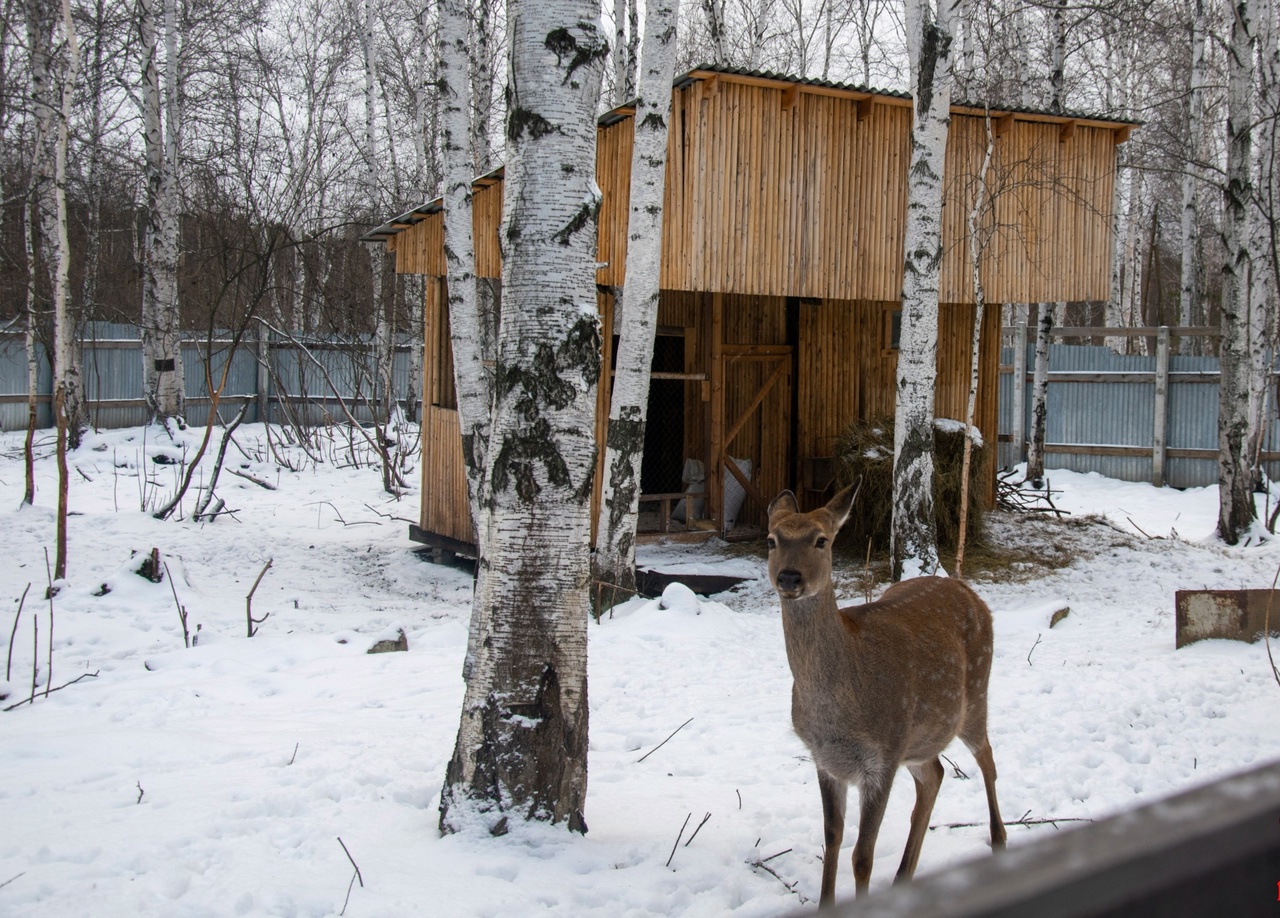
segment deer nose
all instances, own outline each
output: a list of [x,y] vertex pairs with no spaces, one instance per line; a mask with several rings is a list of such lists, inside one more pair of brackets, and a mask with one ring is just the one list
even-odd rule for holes
[[802,583],[802,576],[800,572],[794,569],[784,569],[777,574],[777,585],[780,590],[789,591],[794,591],[799,589]]

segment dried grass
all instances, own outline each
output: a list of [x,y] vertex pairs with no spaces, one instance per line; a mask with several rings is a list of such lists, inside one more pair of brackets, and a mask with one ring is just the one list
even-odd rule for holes
[[[887,553],[890,545],[892,509],[893,417],[884,416],[850,424],[836,444],[837,477],[841,486],[862,478],[861,486],[854,513],[845,527],[843,542],[864,554],[869,540],[873,554]],[[935,430],[934,498],[939,552],[953,553],[958,542],[964,435],[961,431]],[[968,543],[972,545],[981,541],[986,504],[982,471],[985,467],[986,445],[974,449],[970,468]]]

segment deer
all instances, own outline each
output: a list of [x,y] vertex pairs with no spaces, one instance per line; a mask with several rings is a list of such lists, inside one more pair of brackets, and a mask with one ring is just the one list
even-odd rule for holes
[[823,812],[824,844],[820,909],[833,905],[840,849],[843,838],[848,784],[858,785],[861,813],[852,859],[856,896],[868,891],[876,840],[897,769],[904,764],[914,779],[916,794],[905,850],[894,883],[907,882],[915,872],[929,819],[945,773],[939,755],[958,736],[975,757],[984,779],[993,851],[1005,847],[1006,833],[995,794],[996,770],[987,731],[987,695],[992,656],[992,620],[989,608],[965,582],[945,577],[920,577],[893,584],[878,601],[842,608],[837,605],[832,577],[832,543],[851,513],[857,490],[852,486],[839,491],[823,508],[801,513],[794,492],[784,490],[768,507],[768,572],[779,598],[786,652],[792,675],[792,724],[816,767]]

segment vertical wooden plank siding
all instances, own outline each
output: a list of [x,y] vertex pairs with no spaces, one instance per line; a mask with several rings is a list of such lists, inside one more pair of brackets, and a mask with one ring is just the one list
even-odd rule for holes
[[[684,372],[704,376],[685,385],[684,453],[706,461],[711,510],[719,515],[724,471],[711,461],[713,449],[753,461],[753,483],[765,495],[796,484],[799,459],[832,455],[836,437],[853,420],[893,412],[896,356],[887,336],[901,290],[911,109],[907,102],[890,96],[876,96],[858,120],[859,95],[724,74],[714,82],[698,78],[673,91],[666,179],[659,324],[684,330]],[[1116,128],[1104,122],[1080,123],[1065,133],[1060,119],[1016,113],[995,142],[983,225],[990,231],[980,268],[988,303],[1106,299],[1109,284]],[[973,296],[967,223],[987,140],[984,116],[967,110],[953,113],[946,163],[936,415],[961,418],[967,396]],[[447,343],[441,280],[426,283],[422,529],[472,542],[457,417],[447,397]],[[596,170],[603,197],[599,218],[597,282],[613,290],[624,285],[633,117],[623,115],[599,129]],[[441,278],[444,273],[442,216],[437,210],[389,239],[398,272]],[[501,176],[478,179],[473,191],[473,224],[478,275],[500,277]],[[997,437],[998,308],[992,308],[982,334],[978,426],[991,445]],[[784,344],[796,347],[797,379],[783,373],[726,446],[721,441],[776,370]],[[787,298],[799,302],[797,340],[787,342]],[[601,293],[607,362],[612,296]],[[608,387],[602,387],[597,434],[603,439]],[[741,519],[759,521],[764,510],[749,500]]]

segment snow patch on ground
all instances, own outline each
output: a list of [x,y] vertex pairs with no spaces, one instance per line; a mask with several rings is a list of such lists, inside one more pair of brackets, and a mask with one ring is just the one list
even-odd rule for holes
[[[407,536],[407,519],[417,519],[417,493],[396,501],[381,492],[378,471],[337,462],[276,464],[263,446],[261,426],[245,426],[227,460],[278,489],[224,473],[218,491],[234,514],[207,522],[154,520],[140,505],[173,489],[174,466],[153,461],[193,455],[198,430],[170,443],[140,429],[95,433],[73,457],[69,575],[54,603],[52,680],[41,649],[36,687],[98,674],[0,716],[0,915],[333,915],[342,909],[354,871],[339,837],[361,869],[347,915],[772,915],[817,898],[822,829],[814,768],[789,725],[790,681],[777,610],[759,546],[646,546],[642,563],[755,578],[710,600],[671,586],[659,600],[633,600],[590,627],[591,747],[586,837],[537,825],[515,825],[506,837],[438,834],[436,806],[457,729],[471,589],[467,571],[429,563]],[[996,619],[990,731],[1005,818],[1098,818],[1280,756],[1275,684],[1262,645],[1210,640],[1174,651],[1174,590],[1268,586],[1280,559],[1276,541],[1230,549],[1213,540],[1216,491],[1164,489],[1051,470],[1056,505],[1072,511],[1068,521],[993,517],[990,537],[1029,551],[1000,581],[975,580]],[[40,459],[38,505],[21,510],[20,436],[0,434],[0,638],[14,657],[4,707],[31,692],[33,620],[48,635],[44,548],[53,544],[54,462]],[[986,854],[985,802],[973,760],[957,743],[922,853],[922,873]],[[912,782],[898,779],[877,847],[873,888],[890,884],[905,842]],[[155,585],[133,572],[154,546],[173,577]],[[368,655],[368,646],[404,627],[410,651]],[[258,636],[247,638],[245,596],[268,559],[273,562],[253,598]],[[185,605],[198,646],[184,648],[177,604]],[[1011,846],[1056,830],[1012,826]],[[31,585],[11,649],[8,643],[20,594]],[[846,854],[838,889],[853,892]],[[1064,605],[1071,614],[1051,629],[1048,618]]]

